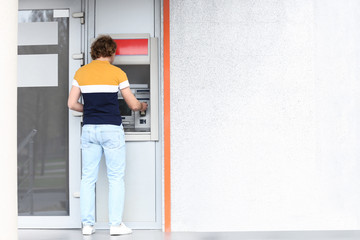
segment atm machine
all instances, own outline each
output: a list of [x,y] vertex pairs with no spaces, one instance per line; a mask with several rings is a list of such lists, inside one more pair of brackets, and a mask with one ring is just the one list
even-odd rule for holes
[[158,101],[159,76],[158,71],[158,44],[156,38],[151,38],[149,34],[109,34],[117,44],[116,56],[113,65],[120,67],[127,75],[130,83],[130,87],[136,98],[140,101],[148,103],[148,110],[141,112],[130,110],[121,95],[119,92],[119,102],[120,110],[123,120],[123,126],[125,131],[126,141],[153,141],[158,140],[158,114],[159,110]]

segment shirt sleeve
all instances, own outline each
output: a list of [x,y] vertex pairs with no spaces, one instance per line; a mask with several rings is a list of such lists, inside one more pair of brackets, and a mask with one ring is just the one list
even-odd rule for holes
[[129,81],[127,80],[119,84],[119,89],[123,89],[127,87],[129,87]]
[[122,72],[120,76],[119,83],[119,88],[120,90],[130,86],[127,76],[125,72]]
[[77,81],[78,80],[73,79],[72,84],[73,86],[80,87]]

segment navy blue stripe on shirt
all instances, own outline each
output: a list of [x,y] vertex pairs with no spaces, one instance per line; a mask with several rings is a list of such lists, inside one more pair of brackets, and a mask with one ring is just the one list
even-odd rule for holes
[[122,121],[119,108],[118,95],[117,91],[112,93],[83,93],[84,104],[84,108],[83,123],[86,124],[106,124],[121,125]]

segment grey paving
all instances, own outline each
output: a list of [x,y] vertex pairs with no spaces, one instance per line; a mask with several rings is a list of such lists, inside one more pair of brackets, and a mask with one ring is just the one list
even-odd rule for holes
[[182,232],[164,233],[158,230],[135,230],[132,235],[116,236],[109,236],[109,230],[97,230],[96,233],[90,236],[83,236],[79,230],[19,230],[19,240],[97,240],[246,240],[315,240],[354,240],[360,239],[360,231],[304,231],[300,232],[296,231],[292,232],[205,232]]

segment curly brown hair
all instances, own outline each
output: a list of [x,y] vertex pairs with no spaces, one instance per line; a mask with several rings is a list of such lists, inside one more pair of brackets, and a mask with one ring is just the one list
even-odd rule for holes
[[117,46],[115,42],[113,40],[109,35],[101,35],[92,43],[91,48],[91,56],[93,60],[94,60],[101,57],[109,57],[113,54],[115,53]]

